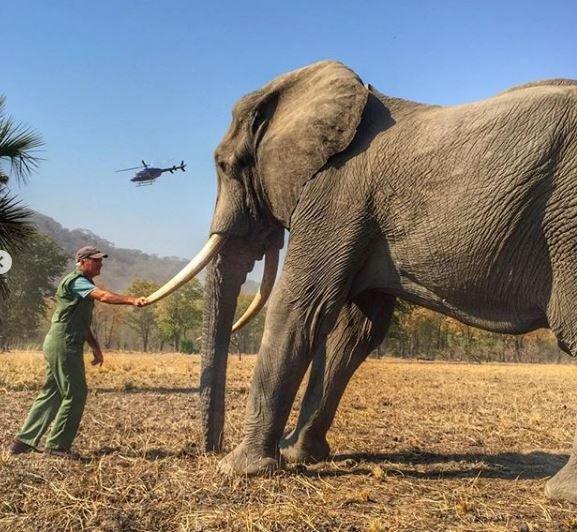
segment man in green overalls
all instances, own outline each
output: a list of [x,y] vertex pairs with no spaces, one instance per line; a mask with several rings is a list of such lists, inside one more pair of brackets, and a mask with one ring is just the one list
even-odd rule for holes
[[46,380],[28,415],[26,422],[16,437],[10,449],[13,455],[36,451],[39,441],[52,423],[52,428],[45,445],[45,450],[48,454],[70,457],[76,456],[70,449],[77,432],[83,413],[87,395],[83,350],[84,342],[88,343],[93,352],[93,365],[103,365],[103,355],[98,342],[90,329],[94,300],[111,304],[130,305],[141,307],[147,304],[146,298],[116,294],[96,287],[91,280],[101,273],[102,259],[108,256],[93,247],[86,246],[76,252],[76,269],[61,280],[56,293],[56,306],[51,322],[51,326],[43,345],[43,350],[46,361]]

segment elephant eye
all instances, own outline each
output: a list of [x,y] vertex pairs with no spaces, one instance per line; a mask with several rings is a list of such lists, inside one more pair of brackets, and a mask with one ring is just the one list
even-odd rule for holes
[[262,122],[262,118],[256,110],[252,116],[252,119],[250,125],[250,129],[253,135],[255,134],[258,129],[259,126]]
[[228,164],[221,160],[217,163],[219,168],[222,172],[226,174],[228,169]]

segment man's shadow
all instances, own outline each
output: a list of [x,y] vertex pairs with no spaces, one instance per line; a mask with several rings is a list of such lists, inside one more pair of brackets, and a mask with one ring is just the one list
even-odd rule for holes
[[[369,453],[337,454],[327,461],[322,468],[317,471],[314,466],[305,473],[314,476],[335,476],[365,474],[370,474],[375,465],[380,465],[386,475],[428,479],[475,478],[493,478],[514,480],[519,479],[539,479],[551,476],[564,466],[568,459],[568,455],[537,451],[526,453],[518,453],[512,452],[492,454],[482,453],[436,453],[407,451],[395,453]],[[417,470],[408,466],[428,466],[427,471]],[[451,469],[434,466],[450,465]]]

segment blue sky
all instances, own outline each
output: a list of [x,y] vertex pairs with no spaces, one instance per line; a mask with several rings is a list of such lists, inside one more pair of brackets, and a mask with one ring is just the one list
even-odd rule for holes
[[[228,126],[231,108],[236,100],[281,73],[328,57],[345,62],[384,93],[436,104],[453,104],[485,98],[510,86],[537,79],[556,77],[577,77],[577,3],[570,1],[426,1],[286,2],[111,1],[23,1],[0,4],[3,43],[0,50],[3,71],[0,93],[6,95],[8,113],[41,132],[46,142],[41,167],[26,186],[15,189],[28,205],[56,219],[67,228],[87,228],[121,247],[138,248],[146,252],[187,257],[196,252],[207,238],[216,192],[213,151]],[[153,186],[137,188],[129,181],[130,173],[118,174],[114,170],[137,165],[141,159],[160,164],[187,161],[188,172],[162,176]]]

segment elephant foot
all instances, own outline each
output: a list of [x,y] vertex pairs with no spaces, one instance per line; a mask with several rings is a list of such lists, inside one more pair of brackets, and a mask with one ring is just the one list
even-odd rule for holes
[[572,456],[566,465],[553,477],[546,483],[545,490],[545,495],[554,500],[562,500],[577,503],[577,462]]
[[330,446],[324,437],[320,438],[312,438],[302,434],[297,434],[296,429],[283,438],[280,443],[281,453],[283,457],[287,462],[298,463],[311,463],[323,461],[330,455]]
[[218,467],[220,472],[230,476],[237,475],[255,476],[271,474],[279,468],[280,464],[276,458],[264,456],[262,452],[258,452],[242,443],[220,461]]

